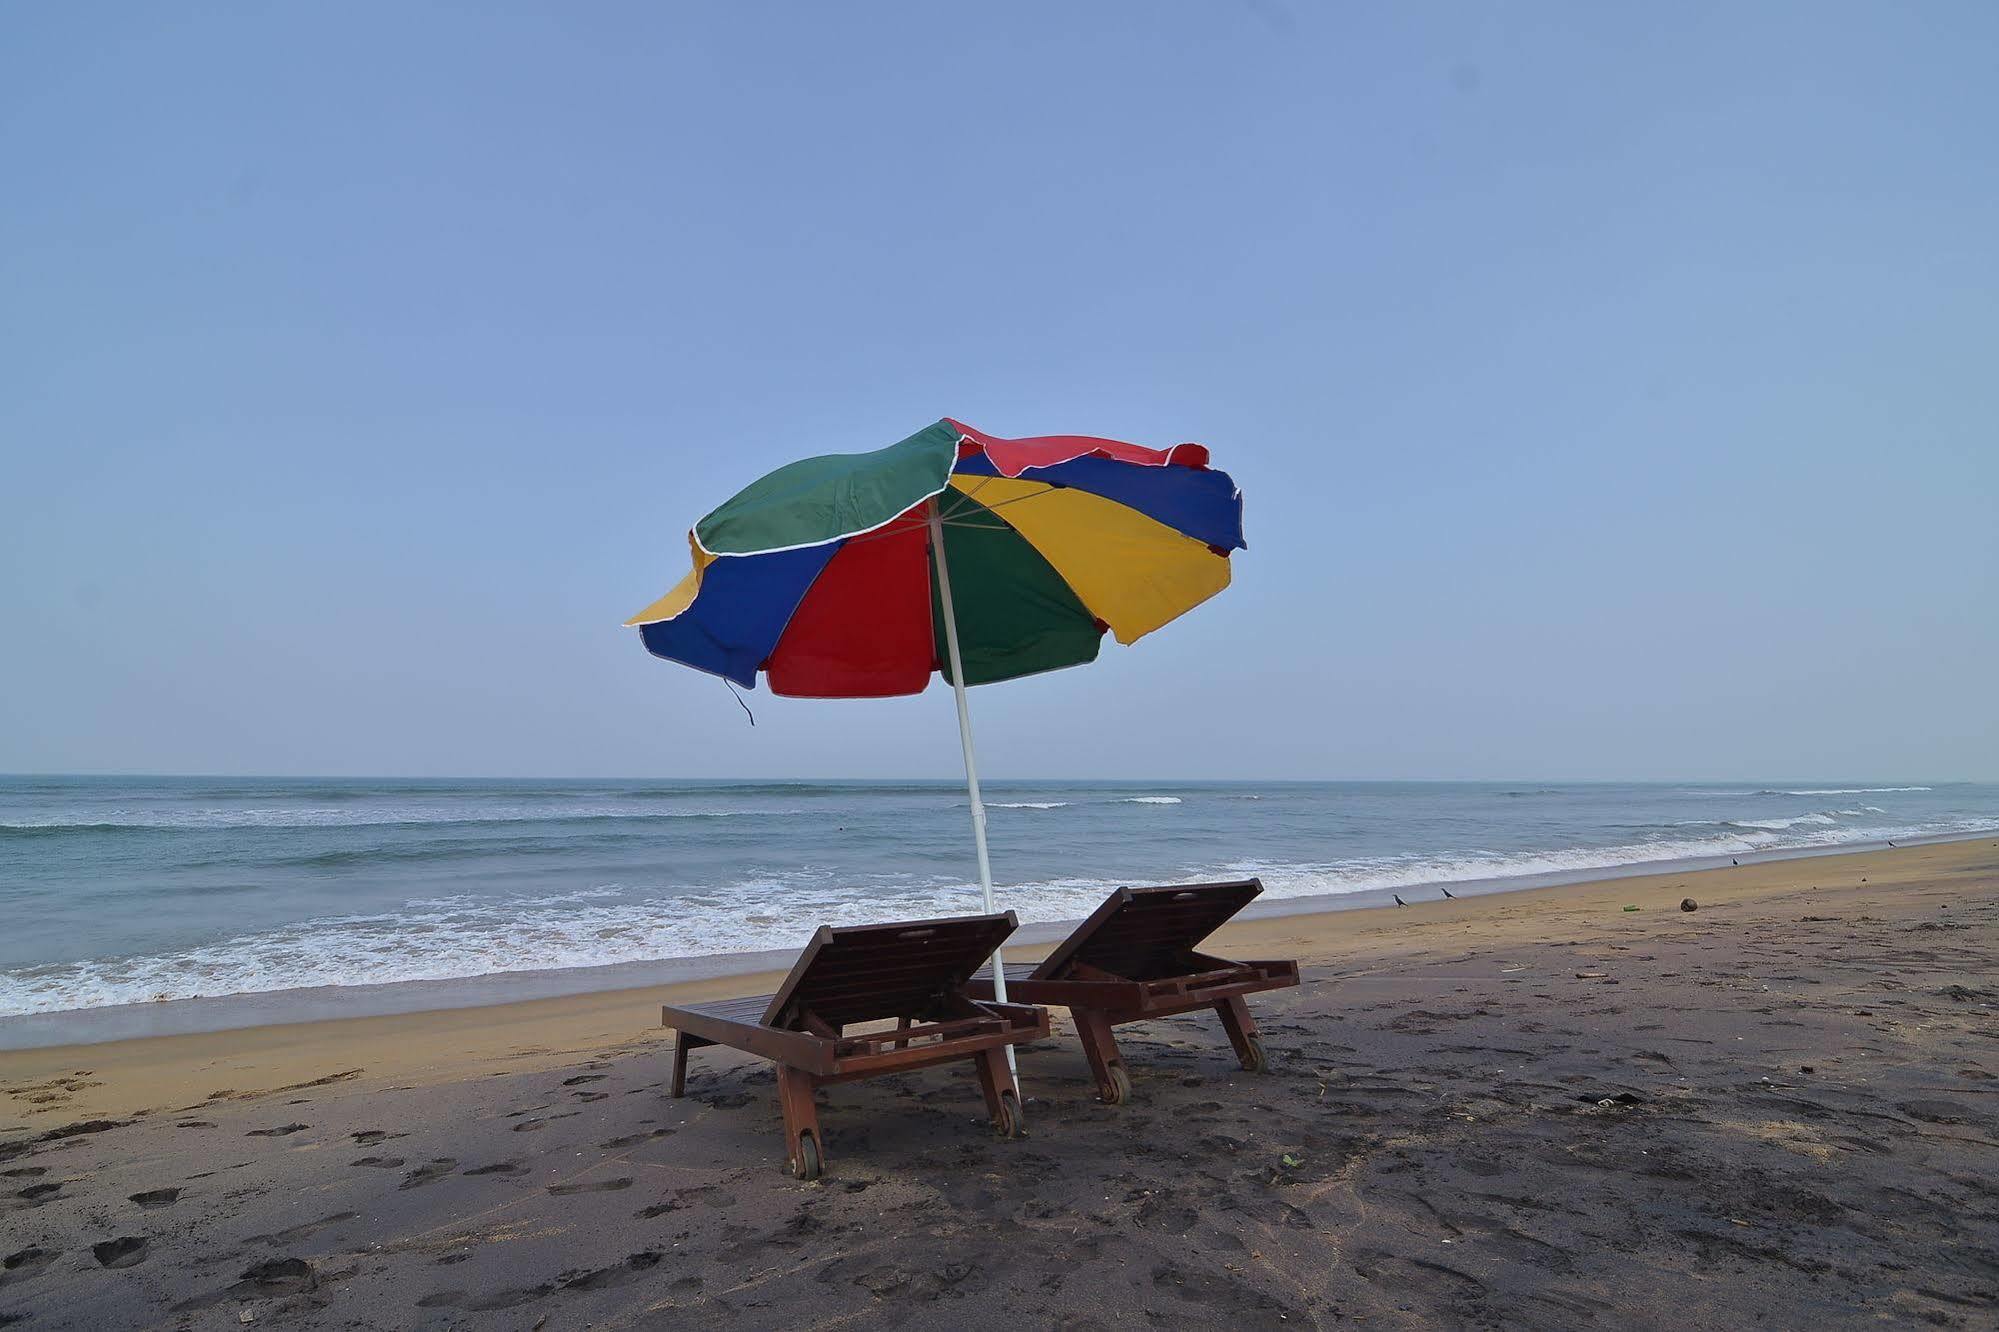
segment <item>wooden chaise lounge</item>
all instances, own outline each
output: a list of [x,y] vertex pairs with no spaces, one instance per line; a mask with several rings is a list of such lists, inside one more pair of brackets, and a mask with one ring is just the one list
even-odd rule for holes
[[[1019,1094],[1007,1062],[1006,1047],[1048,1035],[1047,1010],[1025,1005],[975,1001],[966,994],[966,981],[1018,924],[1013,913],[851,927],[820,927],[774,995],[663,1007],[663,1024],[676,1030],[670,1095],[683,1096],[689,1050],[723,1044],[775,1061],[789,1164],[794,1176],[809,1180],[820,1175],[826,1157],[813,1094],[819,1085],[881,1076],[966,1058],[974,1063],[996,1131],[1003,1137],[1017,1136],[1023,1125]],[[896,1018],[897,1028],[872,1034],[845,1035],[847,1027]]]
[[[1197,945],[1263,891],[1259,880],[1247,880],[1193,885],[1118,889],[1042,962],[1005,965],[1008,1001],[1069,1008],[1103,1100],[1114,1105],[1129,1098],[1132,1086],[1112,1033],[1115,1025],[1211,1007],[1217,1012],[1244,1070],[1264,1072],[1269,1061],[1243,996],[1299,984],[1296,961],[1230,961],[1197,951]],[[975,976],[967,990],[976,999],[992,995],[990,969]]]

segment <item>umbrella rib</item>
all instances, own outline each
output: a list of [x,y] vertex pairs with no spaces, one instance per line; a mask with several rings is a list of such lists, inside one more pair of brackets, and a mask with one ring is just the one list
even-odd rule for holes
[[[1062,488],[1052,484],[1045,485],[1042,489],[989,504],[977,504],[971,499],[985,483],[996,478],[986,477],[969,492],[950,490],[947,496],[940,496],[939,516],[945,526],[977,530],[1008,531],[1014,530],[1007,524],[986,524],[975,521],[972,516],[979,511],[987,513],[1053,492]],[[905,534],[911,529],[907,526],[892,523],[876,530],[846,538],[844,544],[853,545]],[[952,507],[944,508],[943,503],[947,498]]]
[[1041,497],[1063,488],[1053,484],[1047,484],[1043,489],[981,506],[989,512],[1028,500]]
[[939,518],[946,519],[966,512],[977,506],[973,502],[972,497],[990,478],[984,478],[969,492],[958,491],[954,488],[947,491],[946,495],[952,507],[946,509],[941,502],[938,507]]

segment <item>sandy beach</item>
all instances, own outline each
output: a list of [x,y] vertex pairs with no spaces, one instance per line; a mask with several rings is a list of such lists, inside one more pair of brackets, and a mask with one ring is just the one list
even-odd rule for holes
[[714,1050],[697,1059],[685,1100],[667,1100],[659,1001],[757,991],[770,976],[437,1012],[0,1053],[0,1324],[30,1327],[629,1327],[698,1320],[725,1326],[1095,1327],[1230,1326],[1992,1326],[1999,1315],[1999,841],[1978,840],[1244,923],[1216,938],[1217,952],[1301,959],[1305,985],[1255,1002],[1275,1068],[1262,1077],[1239,1071],[1216,1021],[1204,1015],[1124,1029],[1134,1101],[1103,1106],[1065,1022],[1022,1056],[1029,1136],[993,1139],[969,1067],[842,1086],[823,1094],[830,1172],[812,1185],[784,1173],[769,1066]]

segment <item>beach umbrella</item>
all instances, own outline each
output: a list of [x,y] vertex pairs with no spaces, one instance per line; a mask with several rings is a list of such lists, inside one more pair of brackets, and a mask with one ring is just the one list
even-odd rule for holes
[[[1160,450],[1085,435],[1000,439],[948,418],[874,452],[805,458],[769,473],[699,520],[689,534],[693,568],[672,590],[629,620],[650,652],[754,689],[760,671],[775,694],[816,699],[918,694],[940,673],[954,690],[984,910],[996,910],[966,688],[1091,662],[1106,633],[1129,645],[1221,591],[1230,581],[1230,552],[1243,547],[1240,492],[1227,474],[1208,468],[1208,450],[1193,443]],[[994,956],[995,997],[1005,1001],[1004,975]]]

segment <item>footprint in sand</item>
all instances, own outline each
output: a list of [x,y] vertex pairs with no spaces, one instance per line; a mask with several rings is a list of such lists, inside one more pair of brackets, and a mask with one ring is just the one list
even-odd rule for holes
[[[312,1263],[296,1257],[280,1257],[259,1262],[244,1271],[239,1279],[227,1287],[185,1299],[172,1306],[172,1312],[184,1314],[208,1309],[232,1299],[242,1303],[288,1296],[314,1291],[318,1285],[317,1272]],[[239,1314],[239,1322],[246,1323],[254,1322],[255,1314],[247,1309]]]
[[428,1164],[407,1173],[399,1187],[402,1191],[425,1186],[452,1173],[457,1168],[457,1161],[452,1158],[436,1158]]
[[405,1163],[404,1158],[383,1156],[367,1156],[351,1162],[351,1166],[360,1167],[394,1169],[402,1167]]
[[118,1269],[134,1266],[146,1260],[150,1241],[144,1237],[124,1236],[92,1245],[92,1253],[99,1265],[108,1269]]
[[249,1131],[245,1136],[279,1137],[291,1135],[298,1132],[307,1130],[310,1126],[302,1123],[291,1123],[272,1128]]
[[605,1080],[606,1075],[598,1074],[584,1074],[565,1079],[561,1084],[566,1087],[574,1087],[597,1081]]
[[620,1150],[674,1134],[677,1130],[670,1128],[658,1128],[649,1132],[634,1134],[612,1139],[600,1144],[600,1150]]
[[[422,1297],[416,1302],[419,1308],[454,1308],[469,1311],[492,1311],[516,1307],[544,1299],[557,1292],[588,1292],[614,1288],[639,1279],[659,1264],[664,1255],[657,1251],[644,1251],[631,1255],[621,1263],[606,1268],[583,1272],[531,1287],[509,1289],[483,1294],[474,1294],[461,1290],[446,1290]],[[673,1290],[681,1294],[684,1281],[674,1283]]]
[[37,1275],[54,1262],[59,1255],[59,1251],[51,1251],[31,1246],[8,1255],[0,1261],[0,1287],[27,1280]]
[[656,1251],[643,1251],[631,1255],[620,1264],[584,1273],[578,1276],[560,1280],[560,1289],[567,1291],[589,1291],[613,1288],[638,1279],[661,1261],[663,1254]]
[[512,1177],[528,1173],[528,1169],[523,1163],[515,1161],[505,1161],[479,1167],[467,1169],[463,1173],[468,1176],[498,1175]]
[[38,1177],[46,1173],[46,1167],[35,1166],[12,1169],[0,1172],[0,1176],[11,1178],[31,1178]]
[[62,1126],[44,1133],[33,1141],[44,1142],[59,1141],[77,1136],[101,1133],[126,1126],[131,1121],[97,1120],[89,1120]]
[[649,1210],[649,1215],[658,1215],[676,1208],[688,1206],[695,1201],[699,1201],[712,1208],[722,1209],[734,1206],[738,1200],[735,1194],[723,1191],[712,1185],[689,1186],[675,1191],[672,1202]]
[[250,1236],[245,1244],[260,1244],[270,1247],[282,1247],[299,1242],[328,1227],[357,1219],[360,1213],[349,1211],[329,1215],[318,1220],[304,1223],[275,1233]]
[[548,1186],[547,1191],[552,1195],[569,1195],[593,1192],[622,1190],[631,1186],[634,1181],[628,1177],[620,1177],[607,1180]]
[[316,1289],[317,1275],[311,1263],[295,1257],[269,1259],[244,1271],[240,1279],[228,1289],[228,1293],[240,1300],[268,1298],[302,1293]]
[[178,1200],[181,1190],[178,1186],[138,1192],[128,1196],[128,1200],[144,1208],[153,1209],[172,1205]]
[[59,1193],[63,1186],[62,1182],[46,1182],[25,1187],[17,1191],[16,1196],[35,1205],[39,1205]]
[[360,1145],[374,1145],[392,1138],[398,1138],[408,1135],[378,1130],[369,1130],[354,1133],[350,1135],[353,1141]]
[[446,1290],[424,1296],[417,1301],[418,1308],[454,1308],[469,1311],[493,1311],[517,1307],[546,1298],[555,1289],[552,1283],[545,1283],[538,1286],[503,1290],[481,1295],[472,1294],[462,1290]]

